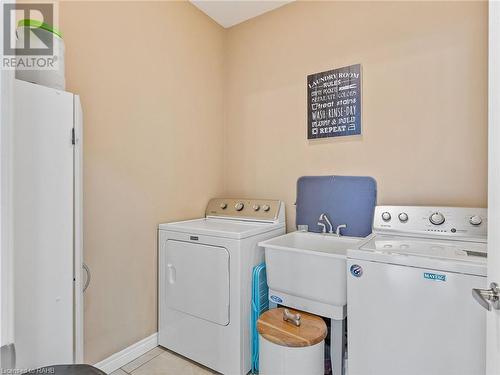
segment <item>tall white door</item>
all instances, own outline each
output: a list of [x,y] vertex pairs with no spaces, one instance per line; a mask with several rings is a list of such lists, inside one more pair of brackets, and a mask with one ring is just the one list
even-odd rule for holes
[[[11,132],[12,126],[11,122],[12,110],[11,106],[12,96],[12,84],[14,80],[14,71],[6,70],[0,70],[0,366],[8,366],[12,363],[13,323],[13,312],[12,305],[13,287],[12,277],[11,224],[9,219],[10,215],[11,198],[10,196],[11,186],[10,168]],[[3,7],[7,0],[0,0],[0,19],[3,19]],[[3,27],[0,27],[0,40],[3,40]]]
[[[489,5],[489,152],[488,213],[488,281],[500,284],[500,2],[490,0]],[[487,375],[500,375],[500,310],[493,308],[487,314]]]
[[72,143],[72,132],[74,121],[74,95],[25,82],[16,80],[14,92],[13,169],[13,238],[14,260],[14,341],[16,349],[16,368],[35,368],[53,364],[70,363],[74,361],[74,216],[74,151]]

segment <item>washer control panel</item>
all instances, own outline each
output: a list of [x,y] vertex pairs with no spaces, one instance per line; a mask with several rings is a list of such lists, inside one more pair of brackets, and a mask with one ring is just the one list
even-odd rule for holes
[[277,200],[253,199],[214,198],[209,201],[206,211],[206,217],[219,217],[254,220],[270,221],[274,221],[278,219],[281,201]]
[[439,207],[413,206],[376,206],[373,224],[373,231],[377,233],[387,233],[415,235],[424,237],[455,238],[462,240],[481,241],[486,242],[487,236],[487,208]]

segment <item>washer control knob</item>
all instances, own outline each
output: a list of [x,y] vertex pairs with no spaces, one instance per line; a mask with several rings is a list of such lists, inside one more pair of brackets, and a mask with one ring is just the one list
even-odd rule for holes
[[266,204],[265,203],[262,207],[262,209],[266,212],[268,212],[270,210],[270,206]]
[[404,223],[408,221],[408,215],[404,212],[403,212],[398,215],[399,220]]
[[236,203],[235,208],[238,212],[239,211],[243,210],[244,206],[245,205],[241,202],[237,202],[239,203]]
[[228,205],[226,204],[228,203],[224,203],[224,202],[220,204],[220,208],[224,210],[226,209]]
[[391,220],[391,214],[388,212],[383,212],[381,216],[384,221],[386,221],[386,222]]
[[471,217],[470,216],[469,223],[475,226],[477,226],[481,224],[482,222],[482,218],[480,216],[476,215],[475,215]]
[[445,222],[445,218],[443,214],[439,212],[434,212],[434,213],[430,215],[429,220],[432,224],[436,225],[440,225],[444,223]]
[[255,211],[259,211],[260,209],[260,205],[256,204],[253,205],[253,210]]

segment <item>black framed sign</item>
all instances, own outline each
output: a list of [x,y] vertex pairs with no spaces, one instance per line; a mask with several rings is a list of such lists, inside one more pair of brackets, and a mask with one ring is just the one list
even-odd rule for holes
[[308,139],[312,139],[343,136],[361,135],[361,65],[357,64],[314,74],[308,75],[307,79],[308,121]]

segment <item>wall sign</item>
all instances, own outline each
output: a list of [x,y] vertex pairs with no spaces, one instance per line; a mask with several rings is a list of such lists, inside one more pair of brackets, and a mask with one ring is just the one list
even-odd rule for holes
[[308,85],[308,139],[313,139],[331,137],[357,135],[361,134],[361,65],[357,64],[324,72],[308,75],[307,81]]

